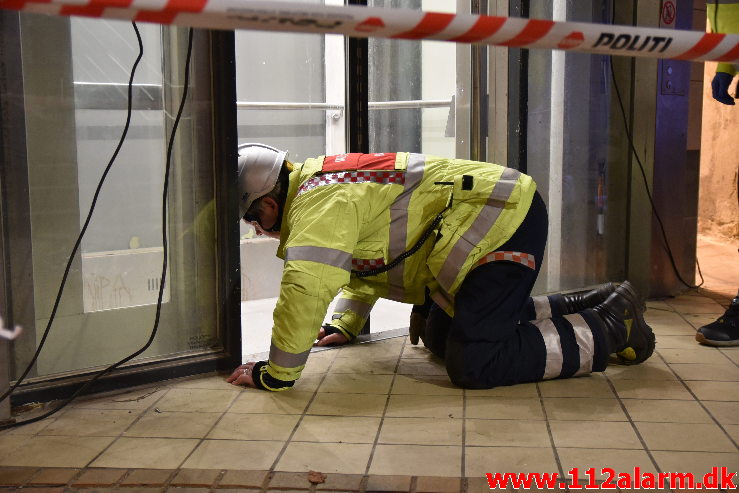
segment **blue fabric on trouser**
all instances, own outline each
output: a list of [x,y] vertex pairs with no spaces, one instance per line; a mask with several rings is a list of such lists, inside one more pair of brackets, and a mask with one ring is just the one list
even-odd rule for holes
[[[498,249],[530,253],[536,258],[536,270],[517,263],[501,261],[487,263],[472,270],[465,279],[455,298],[455,316],[451,318],[435,304],[431,307],[424,336],[424,343],[435,354],[445,359],[447,371],[453,383],[464,388],[491,388],[497,386],[542,380],[552,365],[547,360],[547,348],[540,328],[529,322],[519,322],[539,271],[545,246],[548,226],[546,208],[538,192],[525,219],[512,238]],[[582,373],[579,352],[572,324],[562,316],[552,319],[559,337],[563,362],[557,374],[548,378],[565,377]],[[592,330],[595,352],[592,371],[602,371],[607,363],[604,335],[598,317],[588,312],[581,318]]]

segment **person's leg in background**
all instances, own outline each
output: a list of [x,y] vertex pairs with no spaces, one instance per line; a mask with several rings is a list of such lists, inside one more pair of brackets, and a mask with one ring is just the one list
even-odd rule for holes
[[699,343],[706,345],[718,347],[739,346],[739,291],[736,296],[732,301],[729,307],[724,314],[715,321],[699,328],[695,337]]

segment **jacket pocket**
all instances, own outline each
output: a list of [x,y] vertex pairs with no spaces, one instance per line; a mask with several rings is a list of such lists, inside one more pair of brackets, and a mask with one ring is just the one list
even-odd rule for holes
[[454,177],[453,202],[453,207],[459,204],[468,204],[473,206],[484,205],[503,207],[516,204],[520,201],[521,191],[520,186],[517,186],[520,172],[511,168],[505,168],[500,178],[496,181],[486,177],[471,175],[462,175]]
[[382,242],[376,241],[359,241],[352,254],[352,270],[363,271],[372,270],[385,265],[387,256],[385,250],[385,246]]

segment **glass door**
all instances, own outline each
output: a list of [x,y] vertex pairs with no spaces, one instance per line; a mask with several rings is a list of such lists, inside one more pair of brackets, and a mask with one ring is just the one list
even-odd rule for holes
[[[46,329],[67,262],[80,229],[85,222],[101,176],[118,143],[126,121],[128,80],[139,49],[135,32],[128,22],[28,15],[12,17],[5,12],[4,27],[14,22],[19,37],[14,41],[3,39],[4,74],[3,96],[3,146],[2,177],[4,189],[13,191],[3,199],[5,266],[10,272],[9,309],[13,321],[26,329],[11,348],[11,381],[24,373]],[[183,90],[187,31],[149,24],[139,25],[144,51],[132,86],[132,112],[129,131],[96,202],[87,233],[73,259],[61,301],[44,347],[29,374],[28,384],[98,371],[134,352],[147,342],[154,324],[164,250],[162,235],[162,198],[167,143]],[[168,238],[168,267],[158,332],[150,347],[128,366],[141,367],[171,363],[168,375],[178,375],[195,362],[228,360],[226,319],[217,302],[219,268],[216,242],[217,212],[225,206],[217,202],[214,175],[210,80],[192,76],[187,102],[172,151],[166,231]],[[195,38],[192,74],[209,65],[208,33],[200,32]]]

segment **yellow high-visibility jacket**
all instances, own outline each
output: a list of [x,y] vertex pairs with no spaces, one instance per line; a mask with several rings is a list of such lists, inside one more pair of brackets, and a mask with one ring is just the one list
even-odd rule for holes
[[[529,209],[536,187],[532,178],[513,169],[493,164],[404,153],[390,154],[347,154],[306,160],[291,172],[282,223],[278,257],[285,259],[279,299],[275,311],[269,362],[262,370],[278,381],[291,382],[298,379],[332,300],[342,290],[331,324],[351,339],[360,332],[374,303],[380,297],[413,304],[423,304],[426,286],[440,306],[453,316],[454,296],[466,275],[482,258],[508,240],[520,225]],[[416,244],[440,213],[442,220],[418,251],[387,272],[369,277],[357,277],[351,270],[359,272],[385,265]],[[262,379],[265,389],[274,389]]]
[[[739,0],[707,0],[707,16],[713,32],[725,34],[739,34]],[[724,72],[734,76],[737,72],[737,67],[730,63],[719,63],[717,67],[717,72]]]

